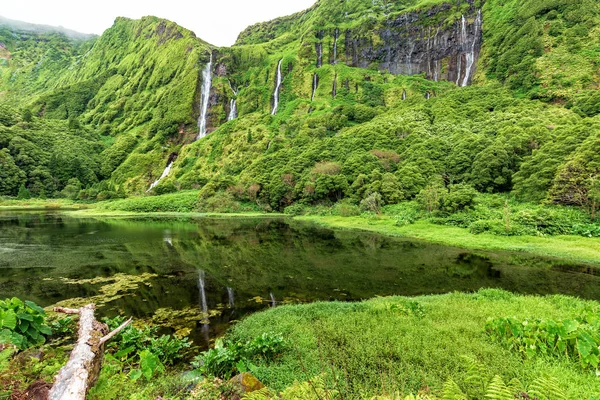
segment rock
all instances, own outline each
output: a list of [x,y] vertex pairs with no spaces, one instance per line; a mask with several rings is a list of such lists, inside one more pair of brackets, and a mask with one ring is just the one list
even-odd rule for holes
[[44,354],[42,350],[28,350],[18,354],[16,357],[16,360],[22,367],[33,359],[37,360],[38,361],[42,361],[44,356]]
[[241,373],[231,379],[228,383],[238,389],[242,396],[235,396],[230,400],[239,400],[244,394],[249,393],[265,388],[265,385],[260,382],[257,378],[250,373]]

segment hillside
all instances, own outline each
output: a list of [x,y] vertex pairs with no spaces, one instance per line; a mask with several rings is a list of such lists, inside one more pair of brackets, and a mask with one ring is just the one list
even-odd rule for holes
[[[194,33],[157,17],[146,17],[137,21],[120,18],[100,37],[77,41],[59,33],[28,33],[0,26],[0,97],[3,101],[0,146],[8,171],[0,194],[15,195],[22,184],[35,195],[68,196],[90,199],[145,195],[152,184],[154,194],[201,188],[200,198],[229,202],[249,200],[268,210],[281,210],[295,203],[318,204],[344,200],[357,204],[377,192],[385,205],[412,199],[427,187],[468,185],[483,193],[511,193],[521,200],[583,206],[595,205],[596,179],[600,169],[597,151],[600,105],[598,72],[600,5],[593,1],[552,0],[466,0],[346,1],[322,0],[304,12],[246,28],[232,48],[216,48],[195,37]],[[87,150],[67,157],[54,127],[62,127],[60,134],[86,141]],[[61,159],[79,160],[65,172],[56,167]],[[28,148],[44,154],[27,159]],[[203,124],[207,137],[198,138],[198,126]]]

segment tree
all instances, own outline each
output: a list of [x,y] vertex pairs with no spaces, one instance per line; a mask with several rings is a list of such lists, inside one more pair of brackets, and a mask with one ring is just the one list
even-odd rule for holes
[[25,186],[25,184],[22,184],[20,185],[17,197],[20,200],[26,199],[30,199],[31,197],[31,195],[29,191]]

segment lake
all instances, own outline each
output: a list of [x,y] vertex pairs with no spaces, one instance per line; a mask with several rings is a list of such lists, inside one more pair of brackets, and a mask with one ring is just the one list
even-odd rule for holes
[[253,312],[286,304],[333,300],[356,301],[377,296],[438,294],[456,291],[475,291],[481,288],[501,288],[522,294],[566,294],[600,301],[600,270],[594,266],[532,256],[520,253],[474,251],[357,231],[338,231],[279,218],[200,218],[180,217],[76,218],[57,212],[0,212],[0,298],[13,297],[34,301],[45,307],[61,302],[65,305],[79,305],[94,300],[101,316],[132,316],[160,326],[163,330],[188,334],[198,346],[205,348],[233,322]]

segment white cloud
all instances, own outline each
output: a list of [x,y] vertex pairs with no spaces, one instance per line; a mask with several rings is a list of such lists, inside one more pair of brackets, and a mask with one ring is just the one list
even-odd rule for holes
[[100,34],[112,25],[115,18],[119,16],[134,18],[151,15],[171,20],[195,32],[198,37],[216,46],[227,46],[232,45],[241,31],[251,24],[294,13],[310,7],[316,0],[199,0],[194,2],[181,0],[144,1],[114,0],[93,1],[71,0],[20,0],[18,1],[4,1],[0,13],[4,17],[32,23],[60,26],[84,33]]

